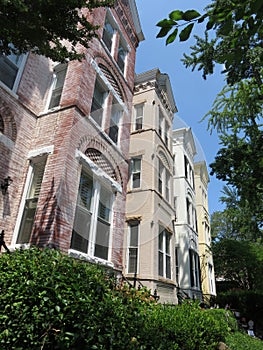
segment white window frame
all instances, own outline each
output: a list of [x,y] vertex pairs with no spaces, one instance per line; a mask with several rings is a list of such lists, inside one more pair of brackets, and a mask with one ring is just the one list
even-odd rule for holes
[[[25,65],[27,57],[28,57],[28,53],[25,54],[17,55],[11,54],[13,55],[1,55],[0,58],[2,57],[2,59],[6,61],[7,64],[18,67],[17,68],[17,71],[16,76],[14,80],[13,86],[11,88],[2,81],[0,79],[0,85],[6,88],[14,93],[16,93],[18,88]],[[16,56],[20,60],[19,63],[19,64],[14,63],[14,61],[7,57],[11,57],[12,56]]]
[[[171,279],[172,277],[172,268],[171,264],[172,260],[171,255],[171,236],[170,232],[161,225],[159,225],[158,246],[158,275],[162,277],[167,279]],[[162,255],[162,259],[160,258]],[[168,263],[169,260],[169,265]]]
[[[133,157],[131,160],[131,187],[132,189],[136,189],[141,188],[142,174],[142,157]],[[134,163],[135,161],[139,161],[140,163],[140,169],[135,171],[134,168]],[[134,179],[134,176],[138,175],[139,173],[139,186],[134,187],[134,182],[138,179]]]
[[[45,109],[50,110],[51,110],[59,107],[63,90],[67,72],[68,66],[67,62],[62,64],[58,63],[60,64],[55,65],[53,69],[53,77],[50,92],[48,99],[47,108]],[[53,97],[54,99],[54,94],[58,93],[59,92],[58,97],[59,95],[59,103],[53,106],[54,107],[50,106],[52,99]],[[64,72],[64,76],[62,80],[62,85],[58,87],[56,86],[58,81],[58,74],[62,72]]]
[[[114,97],[112,103],[111,108],[111,112],[110,125],[109,136],[111,139],[115,144],[119,144],[121,131],[121,127],[120,129],[122,119],[123,117],[123,110],[121,106],[115,98]],[[111,135],[111,128],[114,128],[114,126],[117,130],[117,137],[115,140]]]
[[[141,130],[143,129],[144,117],[144,107],[145,109],[144,103],[139,103],[134,106],[134,130],[136,131]],[[141,108],[142,112],[141,115],[139,112]],[[138,121],[139,119],[139,123]]]
[[104,129],[105,120],[105,116],[107,104],[108,97],[109,95],[109,91],[107,87],[97,76],[94,86],[94,88],[92,101],[91,108],[93,107],[95,98],[94,99],[95,93],[95,89],[98,88],[102,90],[103,92],[102,100],[103,99],[102,103],[100,103],[102,111],[101,116],[101,123],[100,123],[94,118],[93,113],[95,113],[99,110],[97,109],[94,111],[90,110],[90,115],[94,122],[102,129]]
[[[88,167],[83,167],[82,174],[91,177],[93,181],[91,204],[91,207],[86,211],[90,213],[90,220],[89,231],[85,237],[88,241],[87,251],[80,251],[80,253],[86,254],[90,257],[95,258],[102,261],[110,261],[111,255],[112,235],[113,213],[114,200],[115,196],[112,187],[110,187],[108,183],[101,177],[96,176],[92,170],[87,168]],[[96,240],[98,236],[97,229],[98,229],[99,209],[101,195],[104,188],[110,195],[108,207],[110,210],[109,219],[105,221],[109,224],[109,235],[107,245],[107,258],[95,255],[96,244]],[[78,203],[76,209],[77,214],[77,210],[81,210],[85,211],[84,207],[81,208],[81,205],[78,199]],[[73,247],[69,248],[73,251],[79,251]],[[71,236],[73,237],[74,232]]]
[[[139,251],[140,233],[140,221],[130,221],[128,224],[128,236],[127,255],[127,273],[131,274],[135,274],[139,273]],[[130,257],[131,249],[136,250],[136,262],[135,271],[131,271],[130,268]],[[131,233],[132,231],[131,226],[133,226],[137,227],[137,243],[136,245],[132,245]]]

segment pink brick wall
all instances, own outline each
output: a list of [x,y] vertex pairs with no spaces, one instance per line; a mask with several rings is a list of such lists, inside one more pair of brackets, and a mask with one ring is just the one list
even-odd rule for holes
[[[84,50],[86,59],[69,63],[61,101],[61,109],[44,114],[52,81],[52,63],[46,58],[29,54],[17,92],[17,98],[0,87],[0,113],[5,123],[5,135],[10,139],[14,139],[12,149],[0,140],[0,180],[9,175],[13,180],[7,195],[0,198],[1,221],[0,228],[6,230],[6,242],[10,244],[17,219],[18,211],[22,196],[29,165],[28,152],[47,146],[54,145],[54,153],[48,156],[35,218],[31,243],[42,245],[50,244],[66,252],[70,245],[81,167],[75,157],[75,150],[80,149],[83,153],[89,147],[96,145],[109,159],[115,168],[118,181],[123,187],[123,192],[117,194],[114,210],[114,219],[112,261],[118,269],[122,269],[122,252],[124,228],[126,189],[128,178],[128,161],[130,120],[133,92],[135,57],[137,44],[134,32],[125,33],[128,27],[134,29],[126,9],[119,7],[112,11],[130,48],[125,79],[110,56],[106,53],[100,40],[94,39],[90,44],[90,49]],[[98,64],[102,62],[116,79],[123,97],[128,113],[124,115],[121,130],[120,152],[102,137],[86,117],[90,112],[96,73],[91,64],[92,59]],[[88,18],[96,24],[104,23],[106,9],[95,9]],[[102,33],[102,27],[99,32],[100,37]]]

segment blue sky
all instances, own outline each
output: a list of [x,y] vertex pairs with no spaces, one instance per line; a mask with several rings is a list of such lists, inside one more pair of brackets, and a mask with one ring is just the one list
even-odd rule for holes
[[[137,53],[136,73],[140,73],[155,68],[159,68],[162,73],[167,73],[169,76],[178,110],[175,119],[181,118],[187,125],[191,127],[194,135],[200,144],[203,150],[205,159],[208,165],[212,162],[219,148],[220,148],[216,132],[210,133],[207,129],[207,121],[200,122],[203,116],[209,111],[216,96],[224,84],[223,77],[220,73],[220,67],[217,68],[217,72],[213,75],[204,80],[200,72],[196,71],[192,72],[191,69],[186,69],[181,61],[184,52],[189,54],[190,50],[189,47],[194,43],[193,39],[183,43],[176,39],[175,43],[165,46],[165,39],[157,39],[158,28],[155,24],[162,19],[166,18],[170,12],[176,9],[184,10],[191,9],[195,9],[200,12],[210,2],[206,0],[200,0],[196,1],[192,0],[138,0],[136,1],[142,28],[145,37],[144,41],[140,43]],[[221,194],[223,183],[215,178],[210,176],[209,193],[209,211],[212,213],[217,210],[223,210],[223,205],[218,201]],[[201,27],[195,27],[192,33],[197,35],[202,33]]]

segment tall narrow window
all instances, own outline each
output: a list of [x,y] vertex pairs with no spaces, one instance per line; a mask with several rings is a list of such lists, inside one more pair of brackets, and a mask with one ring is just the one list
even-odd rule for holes
[[127,53],[127,51],[124,47],[124,46],[121,41],[119,44],[118,51],[117,63],[119,67],[122,72],[123,73],[124,73],[125,65],[125,61]]
[[16,80],[18,76],[19,69],[22,67],[25,55],[19,55],[11,54],[9,55],[0,55],[0,81],[2,81],[8,88],[12,90],[14,88]]
[[110,22],[109,22],[108,18],[106,18],[104,26],[103,34],[102,39],[106,46],[111,53],[112,50],[113,39],[114,33],[114,29]]
[[159,275],[170,279],[171,277],[171,262],[170,247],[171,243],[170,242],[171,238],[171,234],[165,229],[161,226],[159,228],[159,244],[158,255],[159,253],[158,265]]
[[110,236],[112,214],[113,198],[113,193],[107,188],[97,179],[93,178],[91,173],[83,171],[81,175],[78,197],[78,201],[76,209],[71,242],[71,248],[81,252],[87,253],[93,256],[95,256],[104,260],[108,260]]
[[131,160],[132,168],[132,172],[131,176],[132,180],[132,188],[139,188],[141,185],[141,158],[134,158]]
[[27,196],[25,202],[23,214],[18,235],[17,243],[20,244],[25,243],[29,243],[33,226],[35,214],[42,183],[45,167],[46,161],[46,157],[40,161],[31,165],[33,167],[31,185],[28,191]]
[[104,104],[107,94],[106,90],[97,80],[95,84],[93,97],[91,109],[91,117],[96,121],[99,126],[103,126],[102,125],[104,110]]
[[88,249],[90,228],[91,224],[92,210],[93,210],[92,201],[94,195],[94,191],[93,178],[89,175],[85,173],[82,173],[80,180],[78,196],[78,201],[76,209],[74,225],[71,244],[71,248],[86,253]]
[[163,137],[163,130],[164,116],[161,110],[159,108],[159,122],[158,131],[161,138]]
[[139,222],[135,221],[129,223],[128,242],[128,270],[127,268],[128,273],[137,273],[138,271],[138,252],[139,232]]
[[165,121],[165,125],[164,136],[166,146],[168,146],[169,138],[169,123],[168,125],[167,121]]
[[175,274],[176,280],[179,286],[179,258],[178,253],[178,249],[176,246],[175,251]]
[[187,222],[190,226],[191,224],[191,211],[190,213],[191,208],[191,204],[188,198],[186,198],[186,204],[187,218]]
[[113,142],[116,143],[118,142],[119,128],[120,121],[122,116],[122,111],[120,106],[117,102],[116,100],[113,100],[111,112],[111,117],[110,126],[109,135]]
[[165,183],[165,197],[168,202],[170,199],[170,175],[167,169],[166,168]]
[[105,188],[101,186],[99,193],[99,202],[97,222],[96,238],[95,245],[95,251],[94,255],[102,259],[107,260],[108,258],[109,243],[110,235],[110,224],[111,216],[112,196],[111,192]]
[[159,164],[158,177],[158,189],[159,193],[163,194],[163,181],[165,180],[163,180],[165,169],[163,164],[161,160],[159,160]]
[[184,160],[185,174],[185,178],[188,179],[189,179],[189,170],[188,167],[189,169],[189,164],[188,160],[186,156],[184,156]]
[[189,259],[190,277],[191,287],[200,287],[200,266],[199,257],[197,253],[191,249],[189,249]]
[[135,109],[135,130],[141,130],[143,125],[143,116],[144,108],[144,104],[139,104],[134,107]]
[[63,88],[67,70],[67,64],[59,64],[54,68],[54,72],[53,85],[52,93],[49,105],[49,109],[59,106],[61,98]]

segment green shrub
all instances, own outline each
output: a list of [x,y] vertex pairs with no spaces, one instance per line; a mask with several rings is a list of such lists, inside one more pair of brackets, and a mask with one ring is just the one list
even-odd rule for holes
[[[112,273],[101,267],[70,258],[55,250],[40,250],[35,248],[27,250],[18,250],[11,254],[0,254],[0,350],[54,350],[58,349],[83,350],[87,349],[110,350],[215,350],[219,341],[228,341],[232,344],[239,342],[236,323],[230,312],[223,310],[201,310],[198,304],[191,301],[176,306],[156,304],[150,295],[149,291],[143,289],[139,291],[125,286],[116,286],[115,280]],[[234,334],[237,338],[229,337]],[[256,350],[260,349],[251,347]]]
[[233,329],[236,329],[236,323],[231,314],[228,313],[224,310],[202,310],[197,303],[189,301],[177,306],[161,305],[157,305],[153,310],[149,316],[145,330],[145,338],[150,349],[169,349],[192,350],[204,350],[215,349],[220,341],[224,340],[227,333]]
[[0,348],[9,350],[32,349],[134,349],[134,340],[139,330],[143,325],[145,316],[144,307],[149,308],[149,299],[145,298],[146,291],[126,293],[125,288],[119,291],[114,288],[114,281],[103,268],[83,262],[77,261],[54,250],[46,250],[30,249],[28,250],[19,250],[9,255],[4,253],[0,258],[0,286],[1,290],[0,299],[1,306],[0,315]]
[[231,350],[263,350],[263,343],[261,340],[253,338],[244,333],[244,334],[240,332],[235,332],[227,335],[226,340],[227,345],[229,346]]

